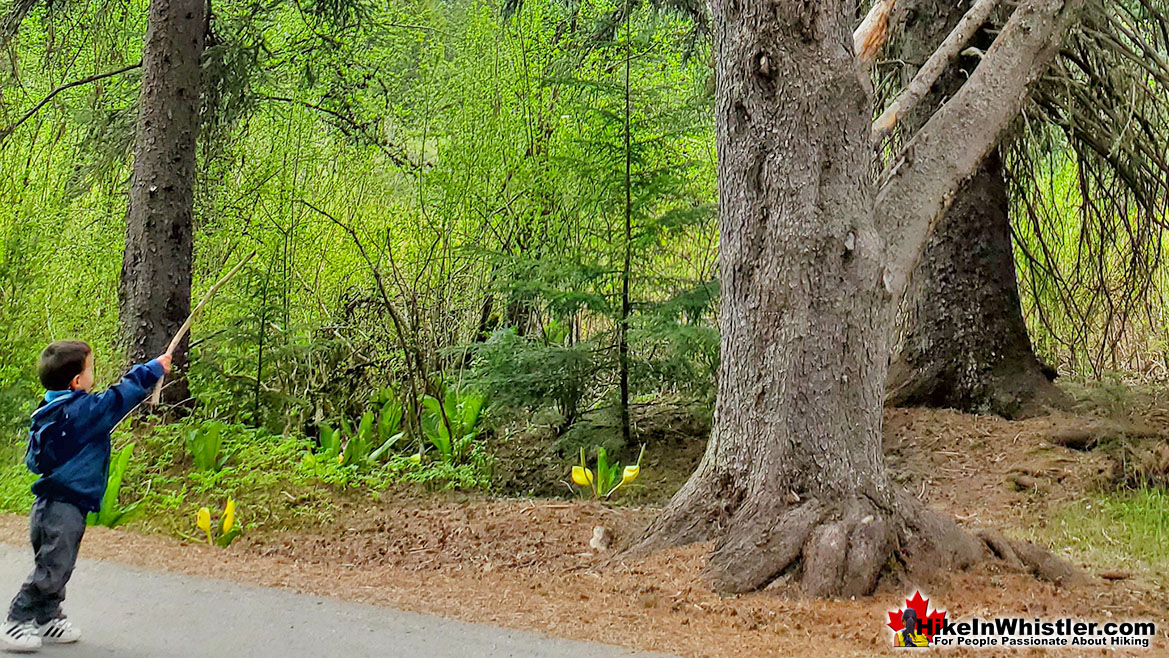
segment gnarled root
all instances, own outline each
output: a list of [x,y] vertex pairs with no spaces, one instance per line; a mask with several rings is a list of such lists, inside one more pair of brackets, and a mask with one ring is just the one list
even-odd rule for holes
[[977,535],[997,558],[1013,569],[1029,572],[1037,577],[1054,583],[1060,586],[1069,586],[1083,581],[1083,575],[1069,564],[1045,550],[1026,541],[1009,539],[996,530],[986,528],[977,531]]
[[1041,548],[1020,540],[1009,540],[993,530],[980,530],[975,535],[961,528],[953,519],[930,509],[909,495],[896,496],[892,505],[881,506],[868,497],[857,495],[829,503],[815,499],[792,502],[771,499],[747,501],[733,509],[727,499],[706,495],[697,498],[679,497],[651,526],[631,551],[636,556],[656,549],[711,539],[717,540],[704,575],[714,590],[730,595],[760,589],[786,573],[793,577],[807,594],[820,597],[861,596],[873,593],[880,579],[887,576],[927,579],[965,568],[983,560],[997,558],[1016,570],[1025,570],[1058,584],[1071,584],[1079,576],[1072,567]]
[[637,541],[623,552],[624,557],[643,557],[654,551],[706,541],[720,536],[724,525],[741,502],[738,497],[726,495],[727,488],[720,491],[717,483],[696,475],[692,477],[674,497],[668,507],[652,521]]

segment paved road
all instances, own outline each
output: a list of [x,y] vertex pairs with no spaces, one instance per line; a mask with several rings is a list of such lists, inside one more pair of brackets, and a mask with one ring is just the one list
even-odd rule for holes
[[[81,560],[70,584],[66,612],[83,630],[82,642],[73,646],[47,646],[40,655],[67,657],[114,656],[121,658],[221,658],[234,655],[255,658],[350,658],[375,657],[411,658],[532,657],[581,658],[652,657],[607,645],[572,641],[530,633],[265,588],[142,570],[102,561]],[[0,597],[4,606],[32,567],[30,550],[0,544]]]

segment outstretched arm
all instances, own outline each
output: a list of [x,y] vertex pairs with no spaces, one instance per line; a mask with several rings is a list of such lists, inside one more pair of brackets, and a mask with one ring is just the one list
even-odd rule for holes
[[164,375],[170,371],[171,359],[170,355],[163,355],[147,363],[135,366],[125,375],[121,381],[96,397],[94,412],[94,422],[101,425],[102,430],[111,430],[135,407],[145,400],[154,386]]

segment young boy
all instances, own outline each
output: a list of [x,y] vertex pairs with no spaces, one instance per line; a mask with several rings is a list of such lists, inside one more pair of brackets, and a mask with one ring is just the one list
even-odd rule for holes
[[38,365],[39,378],[47,393],[33,414],[25,463],[32,472],[41,476],[31,487],[36,498],[30,516],[30,534],[36,566],[11,604],[7,622],[0,628],[0,647],[9,652],[36,652],[44,642],[68,643],[78,641],[81,631],[64,618],[60,605],[65,596],[65,586],[72,574],[85,528],[86,513],[98,511],[106,485],[111,451],[110,432],[131,410],[146,398],[157,381],[170,370],[171,358],[165,355],[132,369],[121,382],[100,394],[92,394],[94,357],[89,344],[77,341],[55,341],[43,350]]

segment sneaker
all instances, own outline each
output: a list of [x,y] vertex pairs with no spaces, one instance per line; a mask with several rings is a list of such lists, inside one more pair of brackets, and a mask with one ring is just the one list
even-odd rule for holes
[[0,650],[11,653],[32,653],[38,651],[42,645],[42,640],[38,633],[38,626],[32,621],[23,622],[7,621],[0,630]]
[[80,638],[81,633],[79,628],[78,628],[65,618],[58,618],[37,626],[36,630],[43,643],[70,643],[77,642]]

